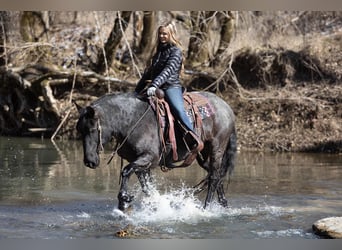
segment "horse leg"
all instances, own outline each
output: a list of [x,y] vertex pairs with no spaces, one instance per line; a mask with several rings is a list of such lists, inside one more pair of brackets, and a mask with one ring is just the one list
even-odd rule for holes
[[228,206],[228,203],[226,198],[225,197],[224,187],[222,181],[221,181],[218,186],[217,189],[218,201],[221,206],[226,207]]
[[134,197],[133,195],[129,195],[128,190],[127,192],[129,177],[134,173],[135,169],[135,165],[134,163],[130,163],[125,167],[121,173],[121,177],[122,177],[120,189],[118,196],[118,206],[119,210],[123,211],[128,207],[130,202],[132,202],[132,201]]
[[197,161],[200,166],[205,170],[208,172],[207,176],[194,186],[192,187],[195,189],[194,194],[196,195],[207,189],[208,180],[209,176],[209,156],[206,148],[203,148],[205,149],[201,152],[202,156],[202,157],[197,156]]
[[208,186],[207,195],[205,200],[204,209],[211,203],[214,197],[215,192],[216,192],[219,181],[219,179],[215,178],[216,177],[212,176],[216,174],[211,173],[208,179]]
[[151,177],[150,172],[151,162],[149,154],[144,156],[139,158],[135,161],[130,163],[126,166],[124,168],[122,172],[121,173],[121,183],[120,190],[118,196],[119,203],[118,204],[118,208],[123,211],[127,208],[132,201],[134,197],[134,196],[129,194],[128,191],[128,182],[130,177],[134,172],[137,176],[139,181],[142,187],[142,191],[145,193],[148,193],[149,187],[149,182],[150,184],[152,178]]
[[223,179],[227,174],[231,175],[234,168],[237,149],[237,140],[236,133],[235,129],[234,129],[231,135],[224,154],[221,165],[220,176],[220,182],[218,185],[217,190],[218,200],[220,204],[224,207],[227,207],[228,205],[227,199],[225,197],[225,193],[223,183]]
[[212,202],[215,192],[215,190],[218,196],[218,201],[221,206],[226,207],[228,206],[228,203],[226,197],[225,199],[224,185],[223,187],[222,177],[218,177],[210,178],[209,176],[208,191],[207,196],[205,202],[204,208],[205,208]]
[[228,145],[228,138],[225,143],[216,139],[217,140],[213,140],[211,145],[212,147],[211,154],[208,159],[209,161],[206,166],[207,168],[208,173],[207,182],[208,186],[207,195],[205,201],[204,208],[206,208],[212,201],[216,192],[220,193],[219,198],[219,203],[223,202],[224,204],[224,198],[223,185],[221,188],[221,182],[223,174],[221,169],[225,166],[222,163],[223,159],[226,152],[225,148],[222,148],[222,145]]
[[138,179],[140,183],[142,188],[142,192],[149,196],[150,192],[150,185],[152,182],[152,178],[150,173],[150,169],[146,170],[140,171],[136,173]]

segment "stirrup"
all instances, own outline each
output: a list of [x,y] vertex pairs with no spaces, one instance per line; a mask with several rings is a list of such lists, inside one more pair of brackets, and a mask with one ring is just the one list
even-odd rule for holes
[[191,146],[190,150],[192,153],[199,152],[204,148],[204,144],[202,140],[192,131],[190,131],[190,130],[186,132],[184,136],[185,137],[188,135],[186,134],[190,134],[192,138],[191,139],[195,142],[191,144]]

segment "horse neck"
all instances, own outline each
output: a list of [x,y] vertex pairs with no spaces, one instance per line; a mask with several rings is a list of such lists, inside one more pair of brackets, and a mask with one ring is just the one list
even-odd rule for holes
[[137,121],[141,116],[148,106],[146,103],[139,101],[135,98],[127,94],[123,94],[119,95],[116,95],[109,99],[101,105],[100,109],[101,117],[100,121],[102,129],[102,139],[104,144],[111,140],[112,136],[117,139],[121,139],[125,138],[136,125]]

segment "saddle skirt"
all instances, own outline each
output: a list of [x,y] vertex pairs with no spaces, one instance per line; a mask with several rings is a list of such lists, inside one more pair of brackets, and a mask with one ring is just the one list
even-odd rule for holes
[[[176,136],[175,126],[174,123],[176,120],[170,110],[168,103],[162,98],[153,97],[149,99],[152,107],[155,111],[159,124],[159,129],[161,137],[161,143],[165,149],[166,142],[171,144],[173,162],[177,162],[183,159],[178,159]],[[203,132],[202,121],[207,118],[211,117],[214,113],[214,110],[211,105],[208,99],[204,96],[197,92],[186,92],[183,94],[184,100],[184,105],[187,115],[192,123],[197,134],[203,141]],[[172,166],[175,167],[185,167],[190,165],[194,161],[195,157],[190,155],[185,161],[180,164]],[[183,124],[178,123],[182,129],[186,132],[182,125]],[[164,134],[166,135],[164,138]]]

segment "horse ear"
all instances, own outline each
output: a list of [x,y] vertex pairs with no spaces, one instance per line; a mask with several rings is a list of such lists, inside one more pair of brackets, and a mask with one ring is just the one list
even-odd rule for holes
[[92,106],[88,106],[86,107],[86,111],[85,113],[86,117],[91,119],[95,117],[95,112],[94,108],[90,107]]
[[74,99],[72,99],[72,103],[75,104],[76,107],[79,113],[81,113],[81,111],[83,108],[79,105],[78,105]]

